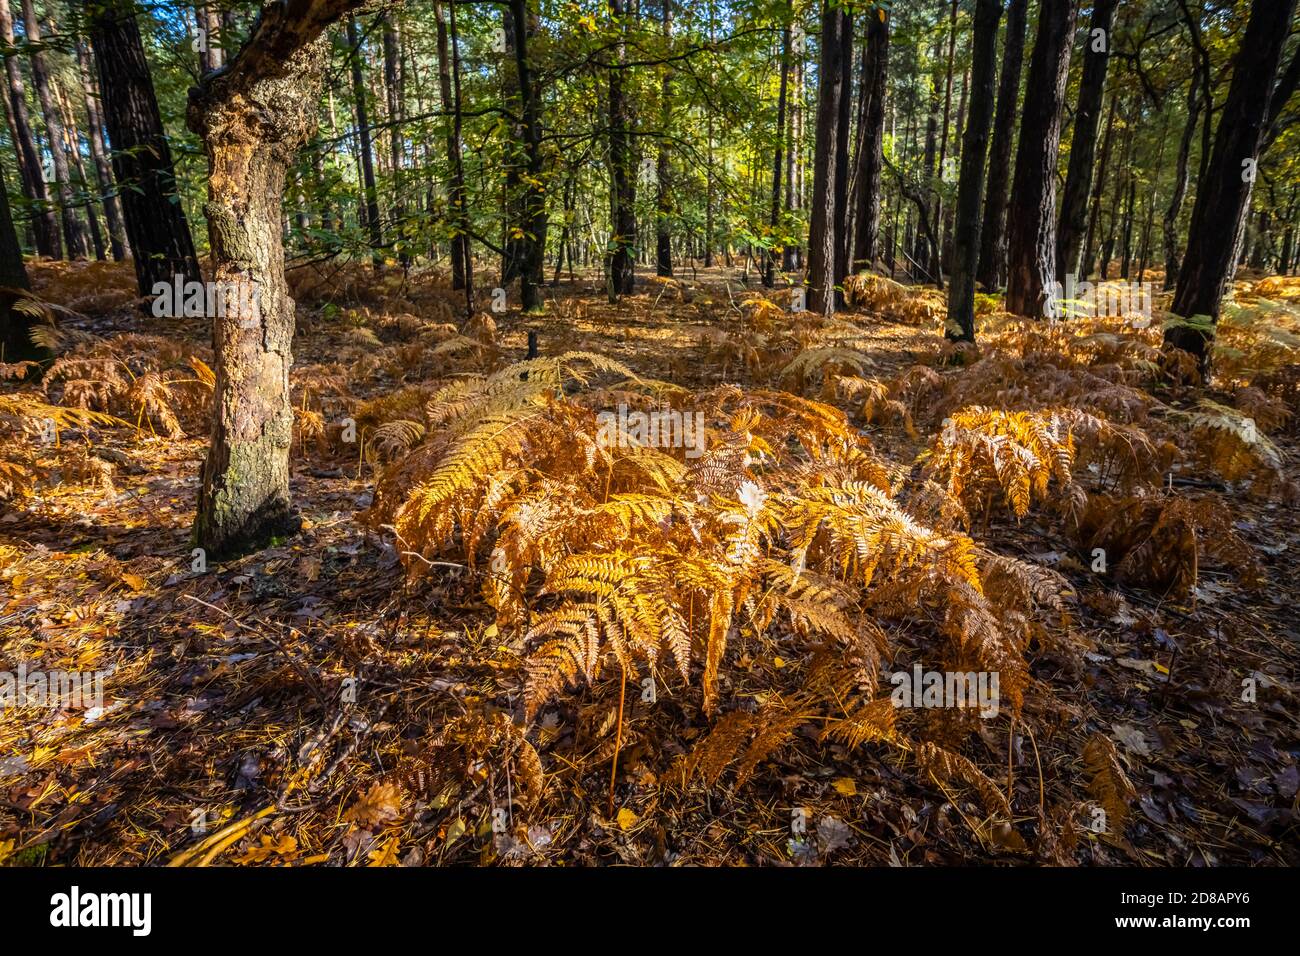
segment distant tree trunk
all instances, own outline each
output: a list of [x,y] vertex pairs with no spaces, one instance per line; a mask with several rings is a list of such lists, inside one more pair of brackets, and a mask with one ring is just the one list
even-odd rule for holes
[[876,257],[880,224],[880,187],[885,129],[885,101],[887,82],[889,27],[886,13],[869,10],[866,14],[866,41],[864,45],[861,80],[860,143],[854,180],[855,196],[853,270],[871,268]]
[[1096,240],[1103,195],[1106,183],[1106,174],[1113,140],[1114,124],[1119,97],[1114,95],[1111,99],[1095,177],[1095,189],[1091,190],[1091,197],[1088,227],[1080,267],[1082,276],[1086,278],[1093,270],[1096,247]]
[[1008,277],[1006,299],[1008,311],[1020,316],[1042,316],[1044,301],[1056,276],[1055,194],[1061,117],[1076,15],[1073,0],[1042,0],[1036,37],[1030,64],[1008,219]]
[[112,149],[112,161],[140,294],[151,295],[156,282],[172,283],[178,274],[185,281],[200,281],[201,277],[192,239],[177,192],[174,170],[133,8],[127,0],[95,0],[87,3],[91,41],[98,70],[104,117]]
[[521,200],[522,215],[519,272],[521,283],[522,308],[527,313],[543,307],[539,290],[543,282],[543,257],[548,226],[546,214],[546,196],[543,176],[542,135],[539,98],[535,77],[529,62],[529,39],[535,32],[531,24],[527,0],[509,0],[516,31],[514,48],[516,77],[518,84],[527,180],[524,185]]
[[838,195],[836,183],[838,162],[835,154],[841,140],[839,132],[843,83],[844,34],[851,30],[851,18],[845,13],[823,0],[817,119],[809,245],[808,284],[808,307],[810,311],[828,316],[833,314],[836,306],[835,276],[838,242],[835,228],[841,217],[836,207]]
[[[774,242],[780,220],[783,159],[791,49],[791,25],[787,22],[783,28],[777,116],[777,139],[774,151],[769,225],[771,234],[770,241]],[[763,285],[768,288],[774,287],[776,253],[771,247],[764,251]]]
[[[850,223],[849,188],[850,160],[850,136],[852,120],[853,28],[852,15],[845,13],[847,22],[840,35],[839,67],[841,71],[838,122],[836,128],[837,137],[834,156],[835,220],[834,234],[836,242],[834,280],[837,287],[849,275],[853,241]],[[836,291],[836,307],[844,304],[842,291]]]
[[374,264],[382,266],[384,238],[380,217],[375,175],[372,143],[363,66],[364,51],[354,17],[348,16],[346,30],[347,43],[350,49],[351,78],[354,101],[354,114],[357,127],[359,157],[361,165],[367,225]]
[[[9,114],[14,130],[19,161],[18,165],[24,196],[35,204],[32,222],[37,254],[54,259],[62,259],[62,243],[60,238],[58,217],[50,203],[43,173],[42,164],[28,114],[25,85],[17,55],[5,55],[4,59],[7,78]],[[0,39],[9,50],[15,46],[12,14],[7,0],[0,0]]]
[[1025,39],[1027,30],[1027,0],[1011,0],[1008,7],[1003,56],[989,161],[988,179],[984,200],[984,209],[977,280],[988,290],[999,288],[1005,277],[1007,196]]
[[1126,280],[1130,279],[1130,269],[1132,258],[1132,244],[1135,214],[1136,190],[1136,175],[1130,171],[1129,177],[1129,187],[1125,212],[1122,251],[1121,270],[1120,275],[1122,279]]
[[610,302],[617,301],[619,296],[632,294],[634,287],[634,251],[637,234],[635,211],[635,178],[622,71],[626,59],[625,36],[627,27],[623,0],[611,0],[610,7],[619,35],[614,52],[616,63],[608,72],[608,121],[611,217],[612,232],[607,263]]
[[396,236],[395,244],[398,248],[399,261],[405,266],[410,265],[411,257],[401,236],[406,217],[403,176],[403,145],[404,137],[403,86],[399,69],[400,53],[400,41],[395,11],[389,10],[383,14],[383,38],[385,95],[388,118],[389,160],[392,171],[393,185],[392,220]]
[[[672,119],[671,99],[672,95],[672,73],[668,67],[664,67],[661,82],[661,129],[663,134],[658,143],[656,171],[656,268],[658,276],[669,277],[673,276],[671,228],[673,205],[670,180],[670,151],[667,139]],[[672,0],[660,0],[662,9],[662,27],[666,46],[671,50],[672,24]],[[784,71],[782,77],[782,98],[784,94]]]
[[224,72],[207,74],[191,95],[188,114],[189,127],[202,138],[209,162],[207,216],[216,280],[258,290],[254,307],[229,309],[213,323],[216,386],[213,434],[203,473],[195,530],[197,543],[217,560],[264,545],[274,536],[292,533],[300,526],[289,497],[289,458],[293,421],[288,389],[295,308],[285,281],[281,220],[286,168],[316,129],[321,79],[329,58],[329,45],[321,33],[329,22],[348,12],[357,0],[290,0],[265,8],[250,38]]
[[1165,330],[1165,343],[1196,355],[1203,373],[1208,373],[1209,353],[1207,346],[1219,314],[1223,295],[1233,277],[1241,243],[1258,153],[1267,128],[1271,94],[1297,0],[1277,0],[1253,6],[1234,68],[1230,89],[1222,110],[1204,188],[1198,192],[1193,210],[1186,256],[1181,267],[1172,306],[1173,314],[1188,319],[1199,316],[1209,317],[1210,329],[1197,325],[1172,325]]
[[1199,98],[1199,85],[1195,76],[1189,82],[1186,123],[1181,139],[1176,167],[1173,193],[1163,219],[1163,231],[1165,266],[1164,290],[1169,291],[1175,287],[1179,270],[1178,220],[1186,194],[1188,184],[1190,148],[1196,132],[1201,104]]
[[58,109],[64,125],[66,144],[66,154],[71,158],[76,175],[80,204],[86,215],[90,235],[91,247],[97,260],[105,260],[106,252],[102,233],[92,198],[92,192],[80,149],[80,133],[76,119],[76,115],[67,93],[52,79]]
[[974,301],[981,225],[980,216],[985,162],[994,108],[997,36],[1002,0],[977,0],[972,45],[970,112],[963,138],[954,227],[954,253],[950,272],[948,338],[973,342],[975,330]]
[[39,360],[49,357],[31,342],[30,331],[36,320],[34,316],[11,308],[17,296],[14,290],[30,290],[30,284],[12,218],[3,176],[0,174],[0,362],[9,363],[30,360]]
[[47,139],[56,181],[55,188],[58,197],[64,242],[70,258],[86,258],[89,252],[85,230],[77,216],[73,196],[70,171],[68,163],[66,131],[60,113],[41,45],[43,36],[32,0],[22,0],[27,42],[33,45],[30,49],[30,63],[33,83],[45,122]]
[[457,290],[466,289],[471,285],[472,271],[469,247],[469,225],[467,217],[464,173],[461,146],[461,113],[459,97],[453,95],[453,68],[458,74],[458,51],[454,50],[449,55],[447,26],[443,14],[443,2],[436,2],[434,6],[437,35],[440,98],[446,118],[446,149],[451,176],[449,194],[454,233],[451,242],[452,274],[452,289]]
[[1112,24],[1117,0],[1098,0],[1094,3],[1088,32],[1085,36],[1085,52],[1066,180],[1063,194],[1057,245],[1057,275],[1079,274],[1081,253],[1092,185],[1093,166],[1109,57]]
[[78,39],[76,45],[78,66],[82,84],[88,124],[88,139],[110,239],[111,252],[115,261],[123,261],[129,253],[121,206],[104,142],[102,120],[99,108],[99,96],[94,83],[90,58],[85,42]]
[[[801,55],[797,55],[790,67],[791,90],[787,96],[788,132],[785,154],[785,210],[791,218],[801,209],[801,178],[802,164],[800,158],[802,138],[803,96],[803,64]],[[801,244],[796,241],[785,244],[782,268],[789,273],[802,266]],[[791,50],[801,51],[803,47],[802,25],[796,22],[791,25]]]

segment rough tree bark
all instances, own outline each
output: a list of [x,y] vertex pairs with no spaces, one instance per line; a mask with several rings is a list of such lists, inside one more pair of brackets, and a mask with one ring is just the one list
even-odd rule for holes
[[132,4],[126,0],[87,0],[91,41],[98,70],[104,117],[112,149],[112,165],[122,202],[122,209],[140,294],[150,296],[156,282],[172,283],[178,274],[186,281],[200,281],[201,277],[192,238],[177,193],[173,165]]
[[1085,39],[1085,52],[1066,180],[1063,192],[1059,231],[1057,238],[1057,274],[1062,276],[1079,272],[1081,252],[1085,233],[1089,199],[1093,181],[1093,165],[1110,53],[1111,29],[1117,0],[1096,0]]
[[1043,0],[1028,77],[1008,218],[1008,236],[1006,305],[1009,312],[1025,316],[1042,316],[1045,298],[1055,277],[1056,249],[1056,220],[1055,193],[1061,116],[1076,16],[1074,0]]
[[525,312],[535,311],[543,307],[539,289],[543,282],[543,260],[548,224],[545,193],[539,94],[536,85],[536,78],[529,62],[529,41],[536,32],[527,0],[510,0],[510,11],[516,27],[514,57],[522,124],[522,144],[524,149],[526,178],[520,198],[520,228],[522,235],[518,251],[522,306]]
[[973,342],[975,329],[974,301],[981,225],[980,214],[985,162],[994,107],[997,36],[1002,0],[977,0],[972,47],[970,111],[963,137],[954,227],[954,243],[949,294],[949,316],[945,333],[948,338]]
[[880,187],[885,126],[885,104],[888,58],[889,26],[886,11],[869,10],[866,14],[866,39],[863,52],[863,60],[859,147],[854,184],[854,201],[855,207],[852,266],[854,270],[871,268],[876,257],[880,220]]
[[843,35],[851,29],[851,21],[848,15],[824,0],[822,16],[817,119],[808,260],[808,309],[827,316],[834,314],[836,303],[835,295],[837,246],[836,225],[838,221],[836,177],[838,164],[835,155],[841,140],[839,130],[843,89]]
[[196,543],[216,560],[264,545],[272,536],[290,533],[300,527],[289,497],[289,456],[293,417],[288,395],[295,307],[285,283],[281,217],[286,168],[316,129],[320,82],[329,57],[324,27],[356,6],[358,0],[290,0],[266,7],[251,36],[224,72],[208,74],[190,94],[189,127],[202,137],[209,162],[208,200],[205,206],[216,281],[253,285],[260,295],[251,315],[235,308],[214,319],[213,338],[216,374],[214,428],[204,467],[195,528]]
[[[62,258],[62,243],[59,231],[58,217],[51,203],[43,176],[42,164],[33,133],[26,103],[26,89],[17,55],[5,55],[4,60],[7,78],[9,114],[13,125],[19,159],[18,165],[24,196],[35,205],[32,222],[37,254],[54,259]],[[0,0],[0,39],[8,49],[13,49],[15,40],[12,14],[7,0]]]
[[1297,0],[1273,0],[1253,6],[1233,71],[1231,85],[1223,107],[1203,187],[1198,192],[1192,215],[1187,252],[1181,267],[1171,311],[1182,318],[1208,317],[1210,324],[1177,324],[1166,328],[1165,343],[1195,355],[1204,375],[1209,370],[1209,342],[1219,315],[1223,295],[1233,277],[1239,254],[1259,150],[1268,128],[1271,96],[1282,52],[1290,27]]
[[30,314],[11,309],[19,290],[28,290],[30,285],[11,214],[5,183],[0,174],[0,362],[11,363],[21,361],[42,359],[48,357],[31,342],[30,333],[35,318]]
[[977,280],[988,291],[1001,286],[1005,275],[1007,196],[1025,39],[1027,30],[1027,0],[1012,0],[1008,8],[1003,55],[984,203],[984,209]]
[[453,36],[452,49],[449,53],[448,30],[443,14],[443,3],[437,2],[434,6],[437,34],[437,47],[439,71],[439,90],[443,111],[446,115],[446,150],[451,173],[449,193],[453,231],[451,242],[452,274],[452,289],[467,290],[467,301],[472,302],[472,267],[469,245],[469,225],[467,217],[465,183],[461,143],[461,114],[459,97],[453,93],[453,73],[459,73],[458,39]]

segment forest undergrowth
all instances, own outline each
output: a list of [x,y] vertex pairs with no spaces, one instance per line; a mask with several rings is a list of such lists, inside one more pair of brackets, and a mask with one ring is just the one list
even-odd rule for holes
[[[0,644],[7,665],[104,673],[102,708],[11,708],[0,715],[0,862],[60,864],[853,864],[1006,863],[1192,865],[1300,863],[1296,701],[1296,414],[1300,409],[1300,279],[1243,278],[1220,324],[1213,380],[1194,385],[1160,346],[1161,315],[1023,322],[980,295],[979,347],[946,343],[942,294],[861,275],[848,284],[849,309],[832,320],[791,312],[789,290],[765,293],[708,271],[681,280],[646,279],[617,307],[589,280],[552,286],[545,316],[483,312],[462,323],[460,298],[440,276],[333,266],[289,273],[299,310],[292,388],[295,417],[292,488],[304,531],[238,561],[206,565],[189,538],[211,407],[211,356],[204,319],[155,319],[137,310],[130,265],[33,263],[39,334],[58,356],[37,386],[8,365],[0,398]],[[984,709],[895,705],[893,677],[916,670],[997,675]]]

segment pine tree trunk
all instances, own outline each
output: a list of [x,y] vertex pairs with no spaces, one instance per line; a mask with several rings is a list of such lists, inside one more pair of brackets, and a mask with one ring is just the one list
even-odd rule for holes
[[1003,56],[986,187],[977,280],[987,291],[1001,287],[1005,275],[1007,196],[1025,39],[1027,30],[1027,0],[1012,0],[1008,7]]
[[1200,107],[1198,80],[1194,76],[1189,84],[1186,124],[1181,139],[1175,174],[1174,190],[1163,220],[1163,231],[1165,266],[1164,291],[1175,289],[1179,269],[1178,220],[1186,194],[1188,184],[1190,148],[1196,132]]
[[[663,134],[657,146],[656,175],[656,272],[660,277],[671,277],[673,273],[672,252],[672,219],[673,205],[670,178],[671,173],[669,145],[667,139],[672,121],[672,73],[670,67],[664,66],[660,92],[661,100],[660,121]],[[666,49],[672,49],[672,0],[661,0],[662,26]],[[781,97],[784,97],[784,76],[783,72]]]
[[90,150],[109,234],[111,251],[115,261],[123,261],[129,253],[120,200],[115,185],[103,138],[103,127],[99,107],[99,96],[94,83],[90,58],[85,42],[79,39],[76,45],[78,66],[82,84],[89,130],[88,135]]
[[151,295],[157,282],[172,284],[178,274],[185,281],[200,281],[201,277],[192,238],[177,193],[172,158],[163,127],[132,5],[124,0],[88,3],[92,45],[97,66],[105,121],[113,151],[112,164],[121,199],[123,217],[141,295]]
[[382,266],[383,229],[380,217],[374,166],[373,150],[363,66],[364,50],[358,34],[355,18],[350,16],[347,21],[346,36],[350,51],[352,89],[354,100],[354,114],[357,127],[359,156],[364,194],[366,223],[373,260],[377,267]]
[[[1181,267],[1172,306],[1173,313],[1186,319],[1203,316],[1216,323],[1225,291],[1232,280],[1243,236],[1244,223],[1249,206],[1253,177],[1248,174],[1259,158],[1259,150],[1267,129],[1271,97],[1283,47],[1286,41],[1297,0],[1276,0],[1253,6],[1234,66],[1230,89],[1222,111],[1203,188],[1198,191],[1192,215],[1187,252]],[[1172,325],[1165,331],[1165,343],[1196,355],[1203,374],[1208,372],[1211,330],[1199,325]]]
[[[62,243],[60,238],[58,217],[49,199],[42,169],[42,164],[33,133],[27,107],[25,85],[17,55],[6,55],[4,59],[7,78],[9,112],[14,131],[19,159],[18,164],[24,195],[37,206],[32,222],[37,254],[54,259],[62,259]],[[15,43],[12,14],[7,0],[0,0],[0,40],[11,50]]]
[[[777,115],[777,143],[774,151],[769,225],[770,233],[769,240],[775,243],[777,230],[780,220],[783,159],[791,49],[791,27],[787,22],[782,29],[781,59]],[[775,277],[775,251],[771,248],[764,250],[763,286],[773,289]]]
[[1055,194],[1061,117],[1076,15],[1073,0],[1043,0],[1028,77],[1008,218],[1007,288],[1006,309],[1015,315],[1041,317],[1045,301],[1055,277],[1056,253],[1056,213]]
[[808,256],[808,307],[810,311],[828,316],[835,312],[836,256],[838,245],[836,231],[839,215],[836,205],[838,194],[836,183],[838,162],[835,154],[841,140],[839,131],[843,90],[843,35],[851,30],[851,20],[847,14],[831,6],[829,0],[823,0],[816,137]]
[[320,86],[330,50],[322,29],[353,6],[346,0],[289,0],[285,4],[266,8],[252,36],[225,72],[208,74],[191,94],[188,116],[190,128],[202,137],[209,162],[207,215],[216,281],[252,285],[258,292],[257,306],[250,311],[235,308],[214,319],[215,420],[210,449],[204,467],[195,531],[197,543],[215,560],[265,545],[273,536],[293,533],[300,524],[289,503],[289,454],[294,419],[288,395],[295,307],[285,282],[281,219],[286,169],[315,130]]
[[961,165],[957,192],[948,322],[945,332],[948,338],[973,342],[975,329],[974,301],[981,227],[980,216],[985,161],[994,109],[997,35],[1001,12],[1001,0],[977,0],[972,48],[970,113],[963,136]]
[[403,176],[403,144],[404,138],[403,87],[399,70],[400,52],[400,42],[395,11],[390,10],[383,15],[384,80],[388,123],[389,155],[393,184],[392,223],[397,236],[398,257],[403,266],[408,266],[412,260],[401,236],[406,217]]
[[36,320],[32,314],[10,308],[17,297],[13,290],[30,289],[30,284],[11,214],[5,182],[0,174],[0,362],[9,363],[48,358],[46,354],[31,342],[30,331]]
[[632,294],[634,286],[634,263],[633,256],[637,235],[635,212],[635,173],[632,163],[632,150],[628,128],[627,106],[623,83],[622,66],[626,58],[624,36],[627,30],[623,0],[611,0],[610,9],[620,36],[614,50],[615,64],[608,72],[608,121],[611,216],[612,232],[607,264],[610,302],[616,301],[619,296]]
[[885,100],[887,85],[889,26],[886,13],[868,9],[861,79],[860,146],[854,184],[855,197],[853,270],[871,269],[876,258],[880,225],[880,193],[885,124]]
[[514,51],[522,124],[522,143],[524,151],[526,180],[522,187],[520,228],[522,233],[519,249],[519,267],[522,307],[525,312],[533,312],[543,307],[539,289],[543,282],[543,259],[548,226],[545,193],[539,96],[535,76],[529,61],[529,41],[537,32],[526,0],[509,0],[511,14],[516,28]]
[[437,32],[437,47],[439,70],[439,89],[442,108],[446,116],[446,149],[450,175],[449,195],[454,231],[451,243],[452,273],[452,286],[454,290],[468,289],[472,282],[472,267],[470,260],[464,174],[461,147],[461,115],[459,99],[453,92],[453,72],[458,72],[458,53],[449,53],[447,26],[443,15],[442,2],[437,2],[434,7]]
[[1085,39],[1086,48],[1070,150],[1068,170],[1063,193],[1059,232],[1057,238],[1057,274],[1061,276],[1080,273],[1080,259],[1093,180],[1093,167],[1110,52],[1111,30],[1117,0],[1096,0]]

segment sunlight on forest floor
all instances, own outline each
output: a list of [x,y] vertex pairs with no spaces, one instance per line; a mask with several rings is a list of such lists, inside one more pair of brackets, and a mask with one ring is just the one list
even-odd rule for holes
[[[1296,412],[1300,407],[1300,278],[1242,280],[1222,326],[1210,389],[1170,387],[1158,315],[1021,323],[981,295],[979,349],[945,344],[943,295],[866,277],[850,282],[850,308],[832,321],[790,312],[791,291],[746,287],[715,270],[679,280],[639,279],[637,295],[611,306],[591,276],[549,288],[547,315],[481,313],[461,324],[461,297],[439,279],[349,268],[290,272],[298,309],[292,490],[305,530],[241,560],[200,568],[189,537],[210,408],[208,325],[201,319],[156,319],[136,309],[130,264],[32,263],[35,295],[57,305],[48,337],[60,355],[38,390],[8,383],[0,394],[0,631],[7,663],[44,671],[103,672],[102,707],[12,707],[0,714],[0,861],[94,865],[163,861],[255,864],[586,863],[1013,863],[1294,864],[1296,652]],[[1001,713],[893,708],[888,675],[918,665],[1001,674]],[[705,416],[703,453],[599,441],[600,415],[619,407]],[[91,408],[120,422],[55,421],[50,406]],[[533,330],[542,357],[518,368]]]

